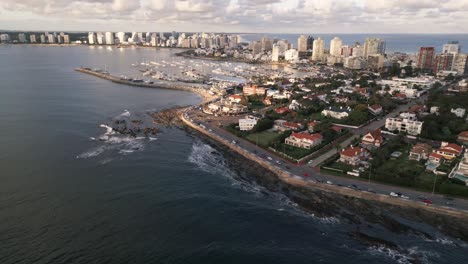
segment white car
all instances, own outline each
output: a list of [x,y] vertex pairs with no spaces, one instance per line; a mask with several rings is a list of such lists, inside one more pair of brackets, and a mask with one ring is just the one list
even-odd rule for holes
[[279,161],[277,161],[275,162],[279,165],[283,164]]
[[334,184],[330,181],[325,182],[329,185],[333,185]]
[[391,191],[390,196],[394,197],[398,197],[398,194],[394,193],[396,192],[392,192]]
[[271,157],[267,157],[267,159],[271,161],[273,159]]
[[404,199],[410,199],[410,197],[403,195],[401,195],[401,198]]

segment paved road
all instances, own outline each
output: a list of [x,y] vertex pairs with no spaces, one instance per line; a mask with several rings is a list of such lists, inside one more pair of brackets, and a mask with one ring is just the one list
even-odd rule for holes
[[[336,185],[345,186],[364,191],[369,191],[387,195],[391,192],[398,192],[410,197],[410,199],[418,202],[424,198],[431,200],[435,205],[442,206],[451,207],[468,211],[468,200],[457,198],[452,201],[448,201],[444,196],[440,195],[423,192],[397,186],[392,186],[370,181],[364,181],[358,178],[351,178],[341,177],[320,173],[317,168],[309,166],[301,166],[292,163],[249,142],[234,135],[219,127],[215,117],[206,115],[196,108],[190,108],[190,111],[185,111],[186,118],[196,125],[198,125],[211,133],[214,133],[230,142],[233,142],[243,149],[264,159],[277,167],[290,172],[307,180],[325,182],[329,181]],[[403,199],[389,196],[389,199]],[[231,117],[235,121],[239,117]],[[212,120],[206,123],[207,118]],[[452,204],[447,205],[448,202]]]

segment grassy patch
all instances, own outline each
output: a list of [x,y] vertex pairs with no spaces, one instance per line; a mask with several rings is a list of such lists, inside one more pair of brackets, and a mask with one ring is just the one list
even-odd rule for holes
[[253,143],[257,144],[262,147],[265,148],[269,147],[271,145],[280,138],[281,135],[277,133],[264,131],[264,132],[250,134],[245,138],[247,139]]

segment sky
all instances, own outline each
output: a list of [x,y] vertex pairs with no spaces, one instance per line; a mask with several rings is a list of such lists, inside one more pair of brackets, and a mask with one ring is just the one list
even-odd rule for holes
[[0,0],[0,30],[67,31],[145,31],[158,32],[162,31],[213,32],[274,33],[468,33],[468,0],[263,0]]

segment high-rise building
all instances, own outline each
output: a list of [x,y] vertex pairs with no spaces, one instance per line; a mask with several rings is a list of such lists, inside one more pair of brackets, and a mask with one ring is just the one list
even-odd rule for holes
[[457,72],[457,74],[462,75],[468,74],[468,54],[459,53],[455,56],[453,65],[452,70]]
[[434,62],[433,71],[435,73],[437,73],[441,71],[448,71],[452,70],[452,67],[454,59],[454,55],[450,53],[444,53],[436,55]]
[[30,43],[37,43],[36,36],[37,35],[31,34],[30,37]]
[[357,43],[353,46],[352,51],[352,56],[355,57],[364,57],[364,47],[358,43]]
[[419,52],[417,66],[420,69],[424,71],[432,71],[433,69],[433,64],[435,53],[435,48],[433,47],[420,47]]
[[262,43],[260,41],[256,41],[252,43],[252,54],[255,55],[261,53],[262,49]]
[[96,38],[96,36],[94,32],[89,32],[88,35],[88,44],[91,45],[95,45],[97,43]]
[[42,44],[46,43],[46,36],[43,34],[41,34],[40,37],[40,41]]
[[301,35],[298,39],[298,48],[297,46],[298,52],[302,53],[306,53],[308,49],[307,44],[307,40],[308,40],[306,36],[305,35]]
[[318,38],[314,40],[313,44],[312,61],[322,61],[324,57],[324,49],[325,47],[324,40],[319,37]]
[[272,60],[273,62],[277,62],[279,61],[280,51],[280,46],[277,44],[273,44],[272,51]]
[[265,35],[262,39],[261,43],[262,45],[262,50],[265,51],[271,51],[272,49],[272,41],[266,36]]
[[22,43],[26,43],[27,42],[26,39],[26,35],[23,33],[19,33],[18,36],[18,42]]
[[295,49],[292,49],[285,51],[285,60],[289,62],[295,62],[299,61],[299,52]]
[[341,56],[341,48],[343,44],[342,40],[340,38],[336,37],[335,37],[331,40],[330,45],[330,55],[335,56]]
[[460,51],[460,45],[458,41],[451,41],[446,44],[443,45],[443,48],[442,53],[447,53],[455,55],[459,53]]
[[96,36],[97,44],[102,45],[106,44],[105,35],[103,32],[97,32]]
[[159,44],[159,39],[157,35],[155,34],[154,33],[151,37],[151,46],[155,47],[156,46]]
[[118,41],[119,39],[119,44],[125,43],[127,41],[126,37],[125,32],[118,32],[117,35]]
[[63,37],[63,43],[66,44],[70,44],[70,36],[68,34],[64,34]]
[[112,32],[106,32],[105,35],[105,43],[108,45],[113,45],[115,44],[115,40],[114,33]]
[[53,34],[49,34],[48,37],[48,42],[49,44],[53,44],[57,41],[55,41],[55,36]]
[[313,50],[313,46],[314,38],[312,36],[308,36],[307,39],[307,51],[311,51]]
[[56,42],[59,44],[63,44],[63,36],[61,35],[57,35],[56,38]]
[[367,63],[368,69],[373,70],[379,70],[383,68],[384,62],[384,56],[381,54],[369,54],[367,58]]
[[366,40],[364,46],[364,57],[366,57],[371,54],[385,54],[386,43],[385,42],[383,39],[375,38],[366,38]]
[[0,36],[0,40],[2,43],[6,43],[10,42],[10,38],[9,34],[1,34]]
[[349,47],[351,46],[345,45],[341,47],[341,53],[340,51],[341,56],[346,57],[352,56],[353,54],[353,48]]

